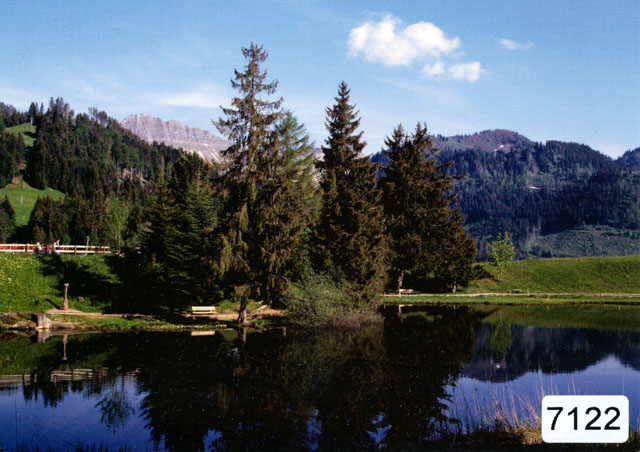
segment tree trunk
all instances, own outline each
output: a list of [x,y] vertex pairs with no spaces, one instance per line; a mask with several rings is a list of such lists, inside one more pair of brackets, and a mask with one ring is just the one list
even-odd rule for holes
[[402,291],[403,280],[404,276],[404,270],[402,270],[397,280],[398,284],[398,296],[400,296]]
[[247,313],[247,304],[246,299],[242,296],[240,303],[239,313],[238,322],[240,325],[244,325],[246,323]]

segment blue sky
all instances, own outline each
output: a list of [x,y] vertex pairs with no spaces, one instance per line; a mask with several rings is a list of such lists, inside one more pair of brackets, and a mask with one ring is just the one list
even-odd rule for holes
[[409,128],[425,120],[432,134],[466,134],[494,128],[511,129],[539,142],[554,139],[584,143],[613,157],[640,145],[640,2],[632,0],[591,1],[404,1],[400,2],[222,1],[50,1],[30,2],[4,0],[0,20],[2,47],[0,54],[0,100],[25,110],[31,101],[44,102],[61,95],[77,113],[94,106],[120,120],[132,113],[146,113],[214,131],[210,119],[217,119],[234,94],[229,84],[234,69],[245,66],[240,49],[252,42],[263,44],[270,55],[265,65],[270,77],[279,79],[278,94],[305,125],[317,146],[325,142],[324,109],[333,103],[339,81],[346,81],[361,115],[368,153],[378,151],[397,123]]

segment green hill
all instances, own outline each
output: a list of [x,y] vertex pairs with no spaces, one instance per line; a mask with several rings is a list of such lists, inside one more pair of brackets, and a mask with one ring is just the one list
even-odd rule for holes
[[27,147],[32,147],[35,140],[35,134],[36,130],[35,126],[30,123],[25,123],[19,125],[7,128],[6,130],[14,134],[22,135],[24,142]]
[[62,192],[49,188],[42,190],[34,189],[22,181],[17,184],[10,184],[0,190],[0,199],[4,199],[7,195],[16,214],[16,222],[18,226],[27,225],[32,210],[38,197],[50,196],[57,200],[63,199],[64,195]]
[[[494,277],[475,281],[467,288],[466,293],[482,293],[486,292],[503,293],[518,292],[589,293],[640,293],[640,255],[620,257],[564,258],[526,260],[513,262],[506,271],[501,282]],[[482,264],[484,268],[493,275],[495,271],[489,264]]]

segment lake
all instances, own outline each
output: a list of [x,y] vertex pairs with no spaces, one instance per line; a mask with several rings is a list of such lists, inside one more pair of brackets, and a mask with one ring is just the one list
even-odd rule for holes
[[125,445],[132,450],[160,450],[289,449],[304,450],[401,448],[441,440],[449,432],[466,432],[492,424],[497,417],[512,423],[531,423],[540,413],[541,398],[548,394],[623,394],[630,400],[632,428],[637,431],[640,417],[640,307],[626,306],[516,307],[402,307],[381,307],[384,321],[354,331],[324,330],[312,332],[280,327],[261,332],[227,330],[161,333],[157,332],[76,334],[46,337],[25,337],[14,334],[0,335],[0,448],[10,451],[18,449],[67,450],[77,445],[116,450]]

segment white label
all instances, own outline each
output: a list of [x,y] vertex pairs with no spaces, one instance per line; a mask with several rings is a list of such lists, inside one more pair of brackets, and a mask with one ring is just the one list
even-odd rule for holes
[[542,438],[544,442],[551,443],[623,443],[627,441],[629,434],[629,399],[625,396],[545,396],[542,401]]

